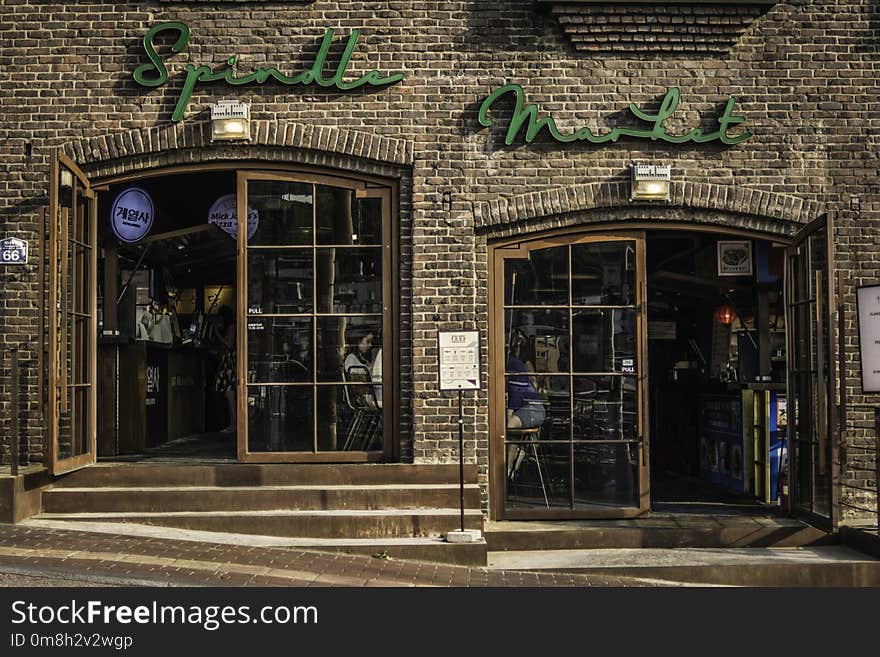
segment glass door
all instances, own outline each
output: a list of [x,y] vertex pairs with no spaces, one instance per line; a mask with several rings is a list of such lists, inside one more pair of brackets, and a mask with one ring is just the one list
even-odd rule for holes
[[787,332],[789,416],[788,478],[790,483],[792,513],[823,526],[830,526],[835,522],[836,490],[834,483],[833,469],[838,459],[837,426],[835,399],[835,371],[832,360],[836,315],[832,280],[834,268],[833,253],[833,225],[830,217],[823,217],[804,227],[787,250],[786,285]]
[[392,278],[390,190],[347,179],[265,173],[242,172],[238,174],[238,217],[249,217],[238,224],[238,438],[239,459],[250,462],[293,461],[331,462],[384,460],[391,457],[390,429],[393,419],[392,374]]
[[95,463],[96,423],[95,375],[96,371],[96,255],[97,219],[95,195],[86,177],[71,160],[59,153],[53,158],[50,191],[49,236],[48,391],[48,462],[53,476]]
[[637,234],[561,237],[494,249],[492,352],[493,411],[493,468],[495,499],[502,502],[495,515],[505,518],[571,517],[628,517],[649,510],[647,442],[644,419],[645,381],[644,237]]

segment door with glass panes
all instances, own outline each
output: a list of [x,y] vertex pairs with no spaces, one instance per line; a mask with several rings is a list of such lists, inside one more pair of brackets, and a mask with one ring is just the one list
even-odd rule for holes
[[564,235],[492,247],[491,366],[493,517],[500,518],[632,517],[649,510],[647,438],[645,419],[646,364],[644,289],[644,235],[633,233],[592,235]]
[[790,487],[791,510],[793,514],[820,526],[830,529],[840,520],[838,494],[835,475],[839,470],[839,452],[840,430],[836,396],[836,372],[833,348],[837,318],[833,280],[834,272],[833,222],[831,216],[824,216],[800,229],[786,253],[786,321],[788,368],[788,458],[785,466]]
[[65,473],[94,463],[96,452],[96,356],[97,308],[96,266],[97,216],[95,195],[85,174],[68,158],[59,152],[52,159],[48,236],[47,389],[47,417],[48,463],[52,475]]
[[238,217],[249,216],[238,224],[238,451],[241,462],[350,462],[391,459],[394,390],[393,305],[393,245],[391,241],[391,189],[349,179],[293,174],[243,171],[238,174]]

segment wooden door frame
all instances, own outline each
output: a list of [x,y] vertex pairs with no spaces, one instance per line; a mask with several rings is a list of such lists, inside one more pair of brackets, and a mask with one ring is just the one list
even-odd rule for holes
[[[48,351],[46,455],[50,474],[56,476],[96,463],[97,408],[96,399],[97,342],[97,199],[88,178],[71,159],[59,150],[52,153],[50,170],[49,251]],[[60,216],[60,175],[62,168],[67,169],[82,187],[82,195],[89,200],[88,214],[90,252],[89,257],[90,281],[88,293],[90,313],[88,344],[90,348],[87,366],[89,378],[88,434],[85,438],[90,448],[82,454],[63,459],[59,458],[58,442],[59,436],[57,398],[61,387],[61,401],[66,400],[68,394],[66,374],[59,376],[58,369],[59,364],[58,353],[59,340],[57,318],[59,301],[64,302],[64,298],[59,299],[59,282],[65,273],[58,271],[59,246],[66,250],[67,238],[61,239],[57,233],[59,222],[65,221],[64,215]],[[73,216],[68,219],[75,225],[77,220],[77,196],[74,192],[72,201]],[[61,343],[65,362],[67,346],[66,337],[63,333]],[[65,318],[61,331],[67,331]],[[62,231],[69,228],[62,225]]]
[[[648,423],[647,301],[645,280],[646,270],[645,264],[646,241],[644,230],[616,229],[598,227],[593,230],[563,230],[502,240],[488,244],[488,288],[489,310],[488,342],[489,356],[489,426],[490,516],[492,520],[606,518],[626,518],[642,516],[650,510],[650,469]],[[560,246],[613,241],[636,241],[636,305],[637,309],[636,340],[638,351],[637,362],[639,443],[637,453],[639,461],[639,476],[638,507],[597,506],[587,509],[553,508],[505,509],[505,491],[506,485],[504,431],[506,424],[505,412],[504,357],[504,260],[508,258],[524,258],[531,251]]]
[[396,225],[398,187],[395,181],[371,182],[363,178],[339,177],[323,172],[312,173],[279,169],[254,167],[236,170],[237,215],[247,217],[247,185],[250,180],[313,183],[353,190],[358,198],[382,198],[382,237],[383,343],[390,332],[390,341],[383,345],[383,447],[381,451],[276,452],[248,452],[247,359],[247,247],[246,222],[238,221],[236,277],[237,449],[237,461],[244,463],[356,463],[393,461],[399,459],[400,450],[399,377],[399,313],[398,238],[394,229]]
[[[787,244],[785,267],[785,290],[787,374],[786,394],[789,399],[790,409],[794,409],[794,402],[791,398],[791,386],[794,352],[790,345],[794,323],[789,303],[790,285],[790,267],[792,260],[799,257],[796,252],[812,235],[825,230],[826,243],[825,247],[827,296],[822,295],[820,288],[816,288],[816,312],[818,323],[827,323],[828,344],[826,344],[829,362],[827,366],[828,376],[827,386],[817,382],[821,389],[817,393],[824,409],[824,429],[826,433],[829,488],[829,517],[823,516],[809,509],[800,508],[795,505],[798,489],[797,465],[791,431],[787,435],[788,481],[791,492],[789,513],[821,528],[833,531],[838,527],[840,519],[840,447],[843,439],[842,406],[845,399],[845,377],[837,377],[837,369],[843,367],[845,363],[834,363],[835,351],[835,332],[838,328],[838,302],[836,298],[838,281],[835,272],[834,215],[827,213],[800,228]],[[821,371],[817,371],[817,378],[821,379]],[[793,426],[789,412],[789,426]],[[840,404],[835,398],[839,394]]]

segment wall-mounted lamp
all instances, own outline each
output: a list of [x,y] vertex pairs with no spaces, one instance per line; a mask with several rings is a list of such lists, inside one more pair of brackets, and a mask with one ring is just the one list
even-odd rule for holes
[[68,189],[72,188],[73,184],[73,176],[71,171],[67,169],[62,168],[60,172],[60,185],[62,189]]
[[645,164],[631,164],[631,200],[653,200],[668,201],[670,197],[671,179],[671,165]]
[[212,141],[237,140],[250,140],[249,108],[247,104],[237,101],[219,101],[211,107],[211,113]]

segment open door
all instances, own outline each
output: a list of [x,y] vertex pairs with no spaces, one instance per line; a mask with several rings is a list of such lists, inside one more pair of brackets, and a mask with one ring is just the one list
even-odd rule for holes
[[53,159],[51,171],[48,255],[49,282],[48,343],[48,464],[52,475],[58,475],[94,463],[96,451],[96,399],[95,394],[97,309],[96,296],[96,249],[97,221],[96,200],[87,178],[69,158],[58,152]]
[[834,296],[833,222],[831,217],[826,215],[802,228],[795,237],[786,254],[786,329],[788,364],[788,427],[788,475],[792,513],[825,529],[833,529],[839,519],[837,482],[839,433],[838,414],[835,397],[836,387],[832,348],[836,325],[836,307]]
[[647,380],[645,302],[645,243],[643,233],[621,233],[566,235],[493,246],[490,291],[493,305],[490,322],[491,459],[493,518],[500,519],[626,518],[645,514],[650,508],[646,406]]

